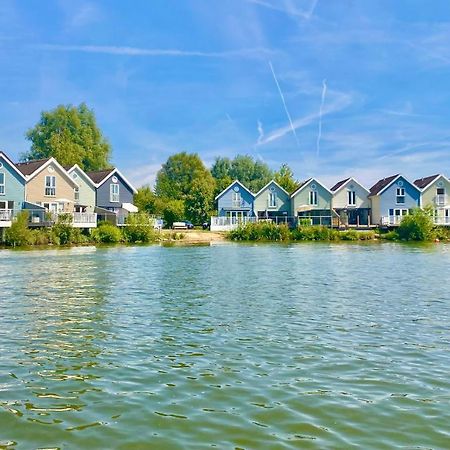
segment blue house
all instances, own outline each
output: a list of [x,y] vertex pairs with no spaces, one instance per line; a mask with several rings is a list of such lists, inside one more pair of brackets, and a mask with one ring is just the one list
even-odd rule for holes
[[218,205],[218,213],[219,217],[226,217],[238,220],[254,216],[254,205],[255,195],[241,183],[237,180],[232,183],[219,194],[217,195],[215,199]]
[[25,200],[25,189],[26,179],[24,175],[19,171],[15,165],[4,152],[0,151],[0,228],[11,227],[12,219],[17,212],[23,209]]
[[369,195],[371,202],[372,223],[379,225],[398,225],[404,216],[409,214],[412,209],[420,206],[420,199],[421,193],[420,189],[400,174],[397,174],[380,180],[371,187]]
[[120,172],[117,168],[103,170],[86,173],[95,185],[96,191],[96,205],[95,212],[97,213],[99,220],[108,220],[118,225],[123,225],[126,217],[130,212],[137,212],[138,208],[133,203],[133,196],[137,191],[133,186]]

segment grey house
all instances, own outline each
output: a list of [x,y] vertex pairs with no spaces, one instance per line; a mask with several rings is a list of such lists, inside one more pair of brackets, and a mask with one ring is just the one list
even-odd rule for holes
[[119,225],[123,225],[126,217],[130,212],[137,212],[138,208],[133,203],[133,196],[137,191],[133,186],[120,172],[117,168],[113,168],[99,171],[86,172],[95,185],[96,189],[96,210],[99,220],[107,220]]

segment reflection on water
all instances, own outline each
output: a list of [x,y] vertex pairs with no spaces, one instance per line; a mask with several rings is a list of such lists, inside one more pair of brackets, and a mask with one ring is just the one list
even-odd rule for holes
[[0,285],[2,313],[0,319],[0,448],[197,448],[214,445],[220,448],[375,448],[409,447],[424,448],[446,448],[449,441],[450,360],[448,279],[450,252],[447,246],[415,247],[392,245],[314,245],[283,246],[263,245],[223,245],[211,247],[145,247],[25,252],[0,251]]

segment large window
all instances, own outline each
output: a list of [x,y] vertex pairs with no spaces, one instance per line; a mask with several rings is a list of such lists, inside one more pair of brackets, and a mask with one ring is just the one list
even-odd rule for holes
[[110,184],[110,202],[119,202],[119,184]]
[[80,187],[76,187],[75,189],[74,187],[74,198],[76,202],[78,202],[80,197],[79,188]]
[[0,172],[0,195],[5,195],[5,174],[2,172]]
[[269,192],[268,197],[268,207],[272,207],[272,208],[277,206],[276,203],[276,196],[275,192]]
[[356,192],[354,191],[348,191],[348,205],[351,206],[355,206],[356,204]]
[[54,176],[46,176],[45,179],[45,196],[55,196],[56,194],[56,177]]
[[309,204],[311,205],[315,205],[315,207],[318,203],[318,196],[317,191],[313,190],[312,189],[309,193]]
[[239,192],[233,192],[232,195],[232,206],[235,207],[241,207],[241,193]]
[[405,189],[403,188],[397,188],[396,191],[396,203],[399,204],[404,204],[405,202]]

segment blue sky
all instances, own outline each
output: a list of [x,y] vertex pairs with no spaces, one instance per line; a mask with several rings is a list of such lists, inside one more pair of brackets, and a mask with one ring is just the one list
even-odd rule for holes
[[442,172],[450,174],[450,8],[447,1],[297,0],[139,0],[132,1],[45,0],[1,0],[0,6],[0,147],[15,159],[30,146],[23,133],[37,122],[41,111],[62,104],[86,102],[95,111],[100,126],[113,146],[113,161],[137,186],[153,182],[156,172],[169,155],[177,151],[198,152],[208,166],[216,156],[252,155],[265,161],[274,169],[284,162],[290,164],[299,180],[313,175],[330,184],[350,174],[369,186],[380,177],[400,172],[411,178]]

